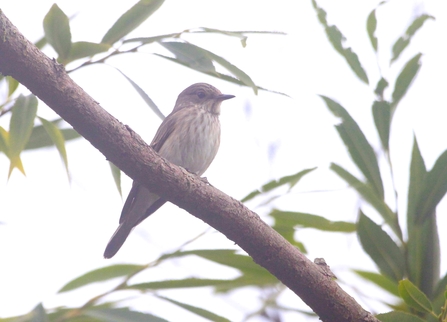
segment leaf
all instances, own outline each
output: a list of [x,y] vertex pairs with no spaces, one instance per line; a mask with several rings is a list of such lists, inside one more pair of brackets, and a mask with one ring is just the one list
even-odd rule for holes
[[376,315],[376,318],[382,322],[426,322],[426,321],[415,315],[400,311],[394,311],[392,312],[384,313]]
[[121,196],[122,196],[121,181],[121,170],[117,167],[111,162],[109,160],[109,165],[111,169],[112,174],[115,184],[120,195]]
[[124,40],[123,41],[124,44],[129,43],[138,42],[142,44],[149,44],[160,41],[167,38],[177,38],[183,33],[169,33],[171,34],[166,34],[157,36],[149,37],[140,37],[132,38]]
[[4,152],[6,156],[8,156],[9,159],[9,132],[7,132],[4,128],[0,126],[0,151]]
[[373,283],[392,294],[396,296],[399,296],[398,289],[398,283],[397,283],[391,279],[386,276],[385,275],[372,272],[365,271],[359,270],[353,270],[356,274],[369,281]]
[[164,47],[173,53],[177,59],[188,65],[189,67],[198,71],[210,73],[216,73],[215,67],[213,64],[213,60],[226,69],[243,83],[247,86],[251,87],[257,95],[257,87],[248,75],[244,72],[223,58],[207,50],[189,43],[179,42],[158,42]]
[[38,117],[44,128],[49,136],[56,147],[64,163],[67,174],[69,177],[68,164],[68,160],[66,151],[65,146],[65,140],[62,133],[59,129],[55,124],[44,119],[40,117]]
[[400,296],[402,297],[406,304],[417,311],[421,312],[432,313],[432,307],[431,303],[424,293],[419,290],[412,282],[406,279],[399,282],[398,288]]
[[389,150],[389,142],[391,122],[391,106],[389,102],[385,101],[379,101],[375,100],[373,103],[372,109],[375,125],[382,143],[383,148],[387,151]]
[[434,210],[423,223],[419,223],[416,219],[422,215],[418,211],[418,204],[427,202],[425,194],[431,187],[431,183],[426,187],[427,177],[428,176],[423,158],[420,152],[416,138],[414,136],[414,141],[410,169],[410,176],[408,196],[407,217],[408,240],[407,243],[407,262],[409,278],[414,283],[425,293],[432,297],[434,287],[439,278],[440,266],[440,250],[438,229]]
[[192,288],[212,286],[216,286],[222,284],[226,284],[232,280],[207,279],[191,278],[186,278],[179,280],[167,280],[163,281],[147,282],[135,284],[128,285],[125,289],[135,289],[144,291],[151,290],[176,289],[179,288]]
[[45,17],[43,23],[45,37],[50,45],[53,47],[59,56],[58,59],[62,64],[68,56],[70,51],[71,45],[71,35],[68,17],[65,14],[57,5],[58,4],[53,4],[50,10]]
[[20,154],[25,147],[30,137],[34,123],[34,120],[36,116],[38,103],[37,98],[33,95],[25,96],[21,95],[17,98],[16,102],[12,108],[12,113],[10,121],[9,141],[8,148],[9,156],[11,164],[10,163],[9,177],[12,171],[16,166],[24,175],[24,170],[20,158]]
[[382,273],[386,275],[395,281],[399,281],[403,277],[405,270],[405,259],[403,251],[399,247],[384,230],[361,212],[360,213],[357,230],[358,236],[362,246],[365,251],[377,265]]
[[162,318],[153,315],[148,313],[144,313],[131,310],[127,308],[113,308],[108,309],[91,309],[85,310],[85,315],[101,320],[105,322],[169,322]]
[[[30,138],[24,150],[29,150],[52,146],[55,144],[48,135],[42,125],[34,127]],[[70,129],[59,129],[64,138],[65,141],[75,140],[73,139],[81,138],[81,136],[76,130],[68,128]]]
[[348,222],[340,221],[331,221],[323,217],[315,215],[305,213],[293,212],[287,212],[274,209],[270,214],[275,220],[274,229],[279,222],[282,225],[291,227],[298,226],[308,228],[313,228],[324,231],[339,232],[354,232],[356,229],[356,224]]
[[250,193],[245,197],[240,202],[245,202],[250,200],[259,195],[270,191],[284,185],[289,185],[289,190],[293,188],[301,179],[303,177],[307,174],[315,170],[316,167],[312,168],[306,169],[300,171],[295,174],[283,177],[277,180],[273,180],[268,183],[264,185],[258,190],[256,190]]
[[50,321],[48,316],[42,304],[40,302],[31,312],[32,318],[28,321],[33,322],[48,322]]
[[160,119],[164,121],[165,117],[158,107],[147,94],[142,88],[131,79],[125,75],[122,71],[116,68],[116,70],[120,72],[131,84],[140,96],[145,102]]
[[335,126],[341,138],[347,147],[352,159],[362,172],[377,194],[380,199],[384,199],[384,190],[377,158],[373,149],[358,125],[345,109],[338,103],[328,97],[320,95],[332,113],[341,119],[341,123]]
[[230,320],[204,309],[194,306],[180,302],[161,296],[156,296],[180,307],[193,313],[206,319],[208,319],[212,321],[221,322],[225,322],[230,321]]
[[375,32],[377,27],[376,10],[375,8],[374,10],[372,10],[367,19],[367,30],[370,41],[375,52],[376,51],[377,53],[378,47],[378,41],[376,35],[375,37]]
[[328,25],[326,18],[326,12],[321,8],[317,4],[315,0],[312,0],[312,4],[316,11],[320,22],[324,27],[329,40],[333,46],[335,50],[341,54],[358,78],[367,84],[369,83],[367,75],[360,62],[357,55],[350,47],[346,48],[342,45],[346,38],[345,38],[337,27],[333,25]]
[[393,112],[396,107],[402,98],[403,98],[414,79],[418,72],[420,68],[420,58],[422,54],[419,53],[409,60],[404,67],[401,72],[398,76],[395,83],[394,90],[392,97],[392,102]]
[[447,192],[447,149],[437,159],[432,169],[428,172],[424,182],[422,193],[416,209],[416,222],[421,223],[431,216],[435,211],[437,206]]
[[128,34],[136,28],[153,14],[163,4],[164,0],[141,0],[137,3],[121,16],[107,32],[100,43],[112,45],[113,44]]
[[334,163],[331,163],[330,168],[332,170],[336,173],[351,186],[372,206],[377,210],[382,217],[392,229],[396,234],[396,235],[402,241],[402,233],[398,221],[397,216],[382,199],[379,199],[374,191],[370,185],[362,182],[346,170],[340,166]]
[[389,85],[388,81],[382,77],[377,84],[375,91],[374,91],[376,95],[382,98],[383,96],[384,91]]
[[78,59],[89,57],[93,56],[99,53],[106,52],[112,47],[108,44],[87,42],[82,41],[78,42],[72,43],[71,49],[67,58],[66,59],[66,64],[67,64]]
[[126,265],[122,264],[120,265],[114,265],[90,271],[83,275],[71,281],[62,287],[59,293],[70,291],[90,284],[105,281],[119,277],[126,276],[133,274],[147,267],[143,265]]
[[409,44],[412,38],[415,34],[423,25],[428,19],[435,19],[434,17],[426,14],[424,14],[414,19],[412,23],[407,29],[404,35],[399,38],[393,46],[392,53],[393,51],[393,56],[391,60],[391,63],[398,59],[400,55],[403,51]]
[[6,78],[8,85],[8,97],[10,97],[15,91],[18,87],[19,86],[19,82],[17,80],[10,76],[6,76]]

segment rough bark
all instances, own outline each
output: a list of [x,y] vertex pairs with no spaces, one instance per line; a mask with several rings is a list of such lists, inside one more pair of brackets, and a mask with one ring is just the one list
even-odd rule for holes
[[263,222],[257,214],[251,211],[238,201],[226,195],[183,169],[168,162],[159,156],[134,132],[103,109],[68,76],[62,66],[45,55],[22,35],[0,10],[0,73],[13,77],[26,87],[69,123],[107,158],[133,179],[139,181],[152,191],[191,213],[219,231],[237,244],[251,256],[255,262],[268,270],[294,292],[318,314],[323,321],[379,321],[366,311],[334,281],[331,276],[307,258],[268,225]]

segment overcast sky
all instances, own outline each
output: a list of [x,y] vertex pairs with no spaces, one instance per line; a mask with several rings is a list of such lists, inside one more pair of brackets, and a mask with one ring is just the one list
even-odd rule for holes
[[[74,80],[108,111],[150,142],[160,122],[121,75],[112,66],[119,68],[143,88],[167,116],[173,107],[178,94],[193,82],[210,82],[224,93],[236,95],[235,99],[222,103],[222,142],[218,156],[205,174],[213,185],[235,198],[241,198],[267,181],[313,167],[320,168],[301,182],[291,195],[276,201],[273,206],[286,210],[307,212],[324,216],[332,220],[356,221],[358,202],[357,195],[327,169],[330,162],[340,163],[357,173],[333,127],[337,120],[332,117],[317,94],[324,94],[340,102],[359,123],[376,150],[380,145],[373,126],[370,109],[374,88],[379,76],[378,59],[384,75],[392,80],[407,60],[419,52],[423,53],[422,68],[407,97],[402,100],[394,120],[391,144],[397,187],[405,195],[413,131],[417,136],[428,169],[447,147],[446,106],[447,47],[445,43],[447,4],[443,1],[391,1],[378,10],[379,53],[376,58],[367,37],[365,25],[367,16],[379,1],[318,1],[327,12],[329,22],[338,26],[359,57],[371,81],[369,86],[360,82],[330,45],[309,1],[280,0],[273,7],[270,1],[196,1],[168,1],[145,23],[128,37],[151,36],[197,27],[208,27],[229,30],[255,30],[282,31],[288,35],[250,35],[245,49],[238,40],[220,36],[187,36],[188,40],[224,57],[250,75],[257,85],[288,94],[291,98],[264,92],[255,97],[252,90],[227,83],[172,64],[151,54],[162,50],[157,46],[144,48],[141,54],[111,59],[108,65],[88,67],[71,74]],[[118,254],[111,260],[102,259],[104,247],[116,227],[122,204],[104,157],[87,142],[79,140],[67,145],[72,183],[69,183],[56,149],[46,149],[22,154],[27,178],[16,171],[7,181],[8,159],[0,154],[0,193],[2,205],[0,215],[0,258],[3,264],[0,276],[0,304],[0,317],[26,313],[42,300],[46,307],[63,304],[79,305],[99,290],[81,291],[81,295],[60,297],[54,295],[66,282],[92,269],[115,263],[147,263],[162,253],[174,249],[209,228],[174,205],[167,205],[135,229]],[[312,230],[301,230],[298,238],[308,246],[309,258],[324,257],[338,276],[349,278],[348,268],[376,269],[371,261],[361,252],[355,235],[322,234]],[[68,16],[75,16],[71,22],[72,40],[99,42],[107,30],[131,2],[65,0],[56,2]],[[53,2],[16,0],[2,3],[1,10],[29,40],[36,41],[43,35],[42,21]],[[436,16],[436,21],[428,21],[414,39],[400,61],[389,67],[391,45],[405,30],[414,17],[425,12]],[[209,275],[210,264],[201,262],[180,261],[152,273],[150,280]],[[237,296],[205,305],[233,320],[240,320],[244,313],[256,307],[256,299],[241,301]],[[233,243],[210,229],[208,234],[193,244],[191,248],[234,248]],[[184,312],[167,305],[163,317],[174,320]],[[439,208],[440,227],[446,226],[446,206],[444,201]],[[284,298],[284,303],[306,309],[292,294]],[[57,117],[41,103],[38,114],[49,119]],[[255,202],[248,205],[263,217],[269,210]],[[123,185],[125,199],[132,182],[125,177]],[[224,270],[219,277],[234,277],[234,272]],[[321,243],[319,238],[333,238],[330,246]],[[186,294],[178,291],[176,299],[184,300]],[[7,127],[7,119],[1,118],[0,125]],[[404,208],[406,201],[402,196],[399,206]],[[47,48],[46,52],[50,57],[56,54]],[[447,240],[441,235],[442,248]],[[199,290],[197,294],[207,294],[207,290]],[[442,273],[447,269],[444,258]],[[157,302],[161,309],[167,304]]]

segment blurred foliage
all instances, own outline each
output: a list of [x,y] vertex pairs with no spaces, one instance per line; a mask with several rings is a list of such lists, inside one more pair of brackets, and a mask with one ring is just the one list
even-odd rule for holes
[[[438,228],[436,221],[436,207],[447,191],[447,151],[440,156],[431,169],[427,170],[415,136],[410,163],[408,195],[408,203],[405,214],[389,205],[399,204],[394,180],[382,180],[386,169],[393,175],[389,142],[393,117],[399,104],[410,88],[421,67],[421,54],[417,53],[397,72],[392,69],[392,63],[400,59],[415,34],[432,16],[424,14],[416,17],[401,37],[393,45],[389,69],[397,76],[393,85],[381,74],[374,89],[375,100],[371,104],[371,112],[381,145],[380,149],[371,145],[363,131],[345,107],[332,98],[321,96],[329,111],[341,120],[336,129],[346,147],[346,151],[363,176],[358,179],[351,170],[334,163],[329,168],[365,201],[359,206],[357,223],[331,221],[319,215],[278,209],[272,209],[270,213],[274,228],[292,244],[304,251],[306,246],[296,238],[295,230],[311,228],[327,232],[356,233],[364,250],[376,264],[378,272],[354,270],[357,275],[400,299],[399,304],[387,303],[394,311],[376,316],[382,321],[447,321],[447,274],[440,278],[440,257]],[[248,257],[233,250],[183,250],[187,243],[176,251],[166,254],[145,265],[113,265],[91,271],[67,283],[58,293],[73,292],[93,284],[107,282],[117,284],[105,292],[88,299],[79,307],[45,308],[41,303],[26,315],[0,320],[9,321],[165,321],[155,307],[153,314],[134,311],[128,303],[122,306],[127,297],[109,299],[111,295],[133,292],[133,296],[153,296],[211,321],[228,321],[228,319],[197,305],[186,304],[160,294],[162,290],[210,287],[217,293],[226,293],[249,286],[270,291],[258,310],[247,315],[247,319],[257,315],[272,319],[271,312],[296,312],[302,314],[312,314],[279,305],[278,298],[286,290],[278,280]],[[140,47],[159,44],[173,55],[154,54],[170,61],[214,77],[252,88],[254,93],[265,89],[256,85],[248,75],[219,55],[181,39],[184,33],[219,34],[237,38],[245,48],[247,35],[254,33],[272,33],[253,31],[227,31],[208,28],[188,29],[172,34],[125,39],[127,35],[147,19],[162,6],[164,0],[141,0],[121,16],[98,43],[71,41],[70,20],[55,3],[44,19],[44,37],[35,44],[40,48],[49,45],[57,52],[59,63],[66,65],[77,63],[69,72],[94,64],[103,64],[112,56],[136,53]],[[21,151],[56,146],[68,172],[68,159],[64,142],[79,138],[79,134],[60,119],[47,120],[37,116],[38,99],[32,95],[18,95],[21,85],[10,77],[0,77],[5,89],[5,101],[0,104],[0,117],[11,113],[9,129],[0,127],[0,149],[10,160],[9,176],[14,168],[26,173],[20,158]],[[230,267],[238,272],[238,277],[230,279],[207,279],[194,277],[134,283],[132,278],[172,260],[194,255],[218,265]],[[313,0],[312,4],[332,46],[346,61],[348,66],[361,82],[369,85],[374,81],[370,78],[353,49],[344,45],[345,37],[337,27],[327,22],[327,13]],[[316,170],[312,167],[270,182],[243,198],[244,202],[255,199],[261,200],[266,205],[292,191],[302,178]],[[375,33],[378,22],[376,16],[377,7],[367,16],[366,29],[373,51],[377,53],[380,43]],[[163,117],[155,103],[132,79],[121,72],[156,115]],[[113,176],[120,192],[120,170],[111,165]],[[373,221],[368,215],[372,207],[383,220],[380,224]],[[390,204],[384,197],[391,191],[396,199]],[[225,69],[229,74],[216,72],[216,63]],[[401,225],[398,219],[406,221],[406,225]]]

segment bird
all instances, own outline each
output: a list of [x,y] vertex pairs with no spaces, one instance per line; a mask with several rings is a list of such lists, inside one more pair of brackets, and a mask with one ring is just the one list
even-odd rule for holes
[[[153,149],[170,162],[182,167],[191,173],[201,176],[207,170],[217,153],[220,143],[220,136],[221,132],[219,118],[221,103],[236,96],[223,94],[215,87],[206,83],[197,83],[188,87],[179,94],[173,110],[163,121],[157,131],[150,145]],[[151,192],[138,181],[134,181],[131,189],[122,209],[118,227],[108,243],[104,253],[104,259],[112,258],[122,246],[130,233],[135,227],[166,203],[166,200],[156,194]]]

